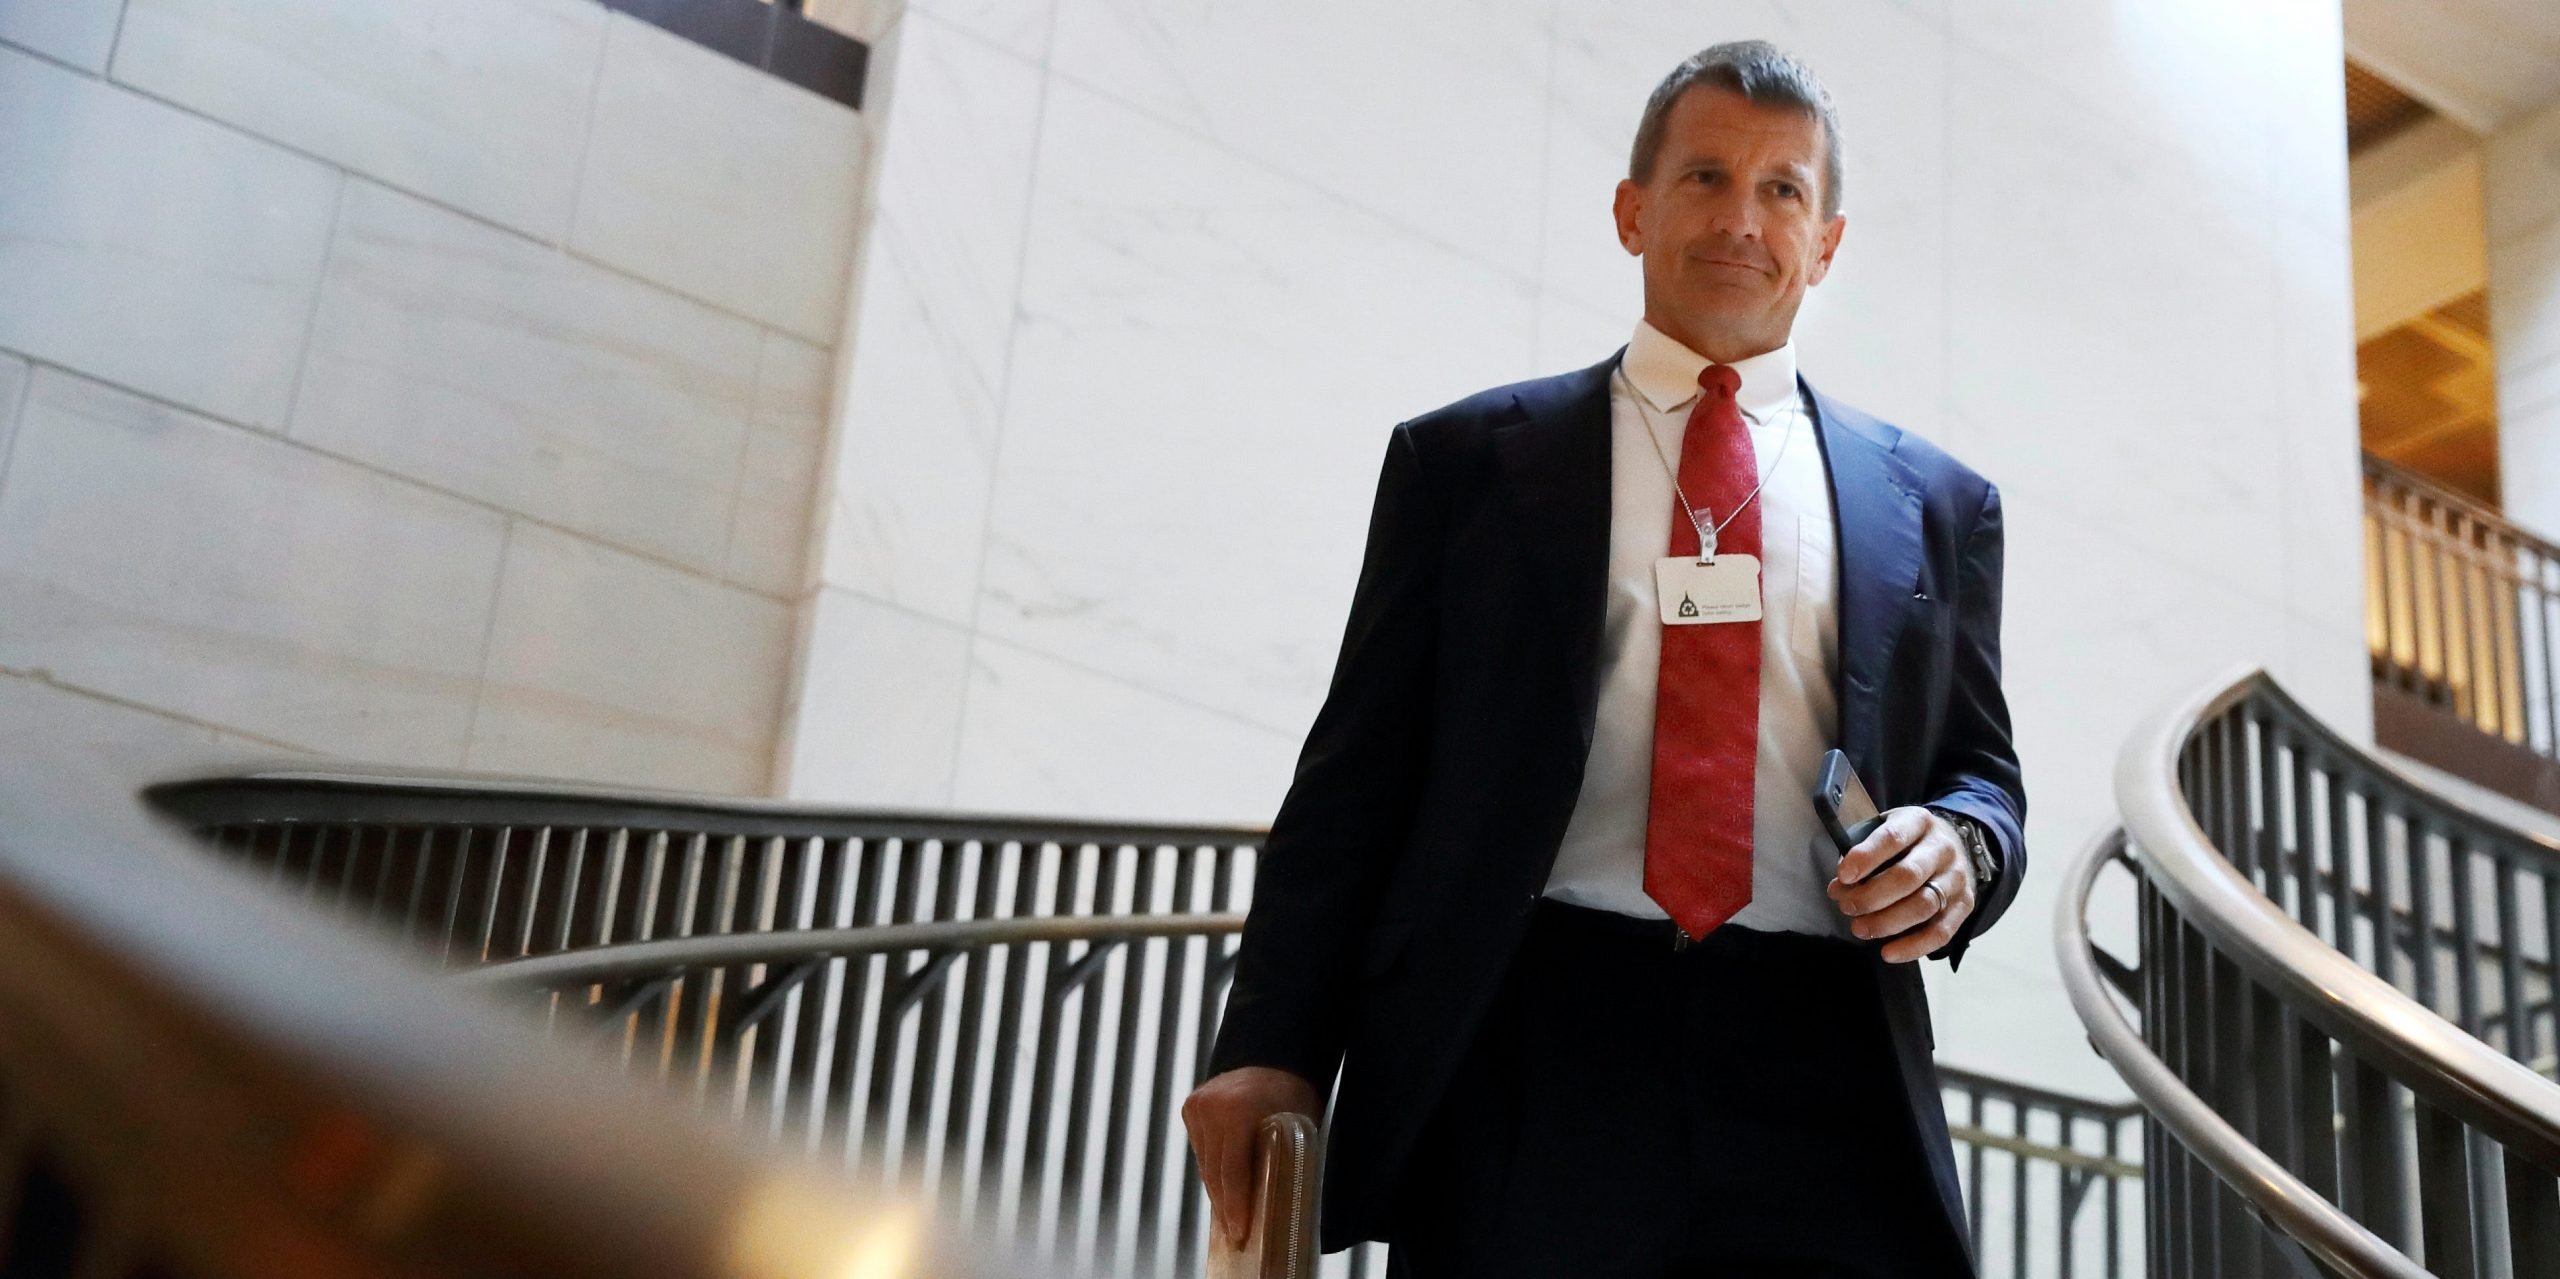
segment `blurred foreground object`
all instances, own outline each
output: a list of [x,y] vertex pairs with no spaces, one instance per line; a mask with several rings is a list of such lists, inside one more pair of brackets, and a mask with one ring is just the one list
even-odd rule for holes
[[747,1278],[1026,1274],[963,1259],[928,1240],[920,1211],[890,1200],[859,1197],[816,1174],[765,1164],[648,1092],[543,1045],[527,1024],[202,858],[143,819],[129,789],[80,768],[17,759],[0,779],[0,1275],[297,1278],[307,1276],[715,1276]]

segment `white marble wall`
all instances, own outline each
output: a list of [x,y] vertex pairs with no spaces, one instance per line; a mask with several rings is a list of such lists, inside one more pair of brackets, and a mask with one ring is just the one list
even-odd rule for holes
[[2560,529],[2560,99],[2551,105],[2501,129],[2483,145],[2483,192],[2487,203],[2488,289],[2498,368],[2498,403],[2501,467],[2508,514],[2545,533]]
[[0,739],[132,741],[150,724],[170,749],[137,752],[144,765],[232,749],[758,792],[769,789],[808,576],[807,553],[868,167],[869,123],[859,114],[585,0],[0,0]]
[[2054,885],[2107,815],[2115,745],[2160,703],[2236,662],[2266,662],[2352,733],[2366,728],[2338,10],[2330,0],[2122,5],[2044,0],[1758,0],[1724,5],[1468,0],[1208,6],[1152,0],[915,0],[892,34],[896,66],[807,674],[792,747],[791,790],[829,799],[1262,823],[1270,817],[1324,686],[1355,571],[1378,452],[1392,422],[1483,386],[1596,361],[1621,342],[1639,310],[1635,265],[1615,248],[1606,211],[1643,96],[1679,56],[1720,39],[1763,35],[1802,52],[1839,97],[1848,139],[1850,234],[1799,335],[1811,378],[1952,448],[2002,484],[2009,504],[2008,680],[2029,775],[2039,869],[2011,918],[1941,990],[1941,1044],[1950,1059],[2102,1093],[2116,1090],[2063,1006],[2047,949]]

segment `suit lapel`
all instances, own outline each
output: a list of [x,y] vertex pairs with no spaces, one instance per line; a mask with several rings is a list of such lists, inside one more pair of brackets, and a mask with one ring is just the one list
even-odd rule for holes
[[1598,653],[1605,611],[1611,513],[1611,445],[1609,379],[1619,357],[1615,354],[1597,365],[1523,388],[1490,430],[1492,448],[1502,475],[1501,487],[1515,505],[1517,545],[1526,545],[1529,568],[1554,603],[1546,625],[1560,629],[1568,686],[1574,693],[1578,740],[1586,753],[1593,735],[1598,691]]
[[1891,429],[1807,386],[1830,483],[1839,542],[1837,596],[1839,671],[1835,694],[1841,747],[1862,778],[1872,786],[1882,777],[1879,709],[1894,638],[1919,579],[1922,561],[1920,482],[1908,464],[1893,453]]

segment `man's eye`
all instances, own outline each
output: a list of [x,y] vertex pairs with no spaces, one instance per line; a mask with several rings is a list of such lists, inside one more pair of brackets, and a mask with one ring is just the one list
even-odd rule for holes
[[1797,198],[1799,190],[1791,184],[1785,183],[1778,183],[1775,188],[1778,194],[1783,198],[1792,199]]

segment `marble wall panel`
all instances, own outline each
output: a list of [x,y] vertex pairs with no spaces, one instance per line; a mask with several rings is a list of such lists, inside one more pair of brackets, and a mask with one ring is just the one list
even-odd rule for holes
[[742,320],[387,189],[352,183],[291,429],[298,440],[712,574],[725,567],[732,502],[752,409],[761,333]]
[[2560,364],[2560,216],[2492,244],[2492,327],[2497,345],[2502,389]]
[[[2216,174],[2250,196],[2266,190],[2278,147],[2326,145],[2327,137],[2277,138],[2274,124],[2292,117],[2282,103],[2287,91],[2304,88],[2294,70],[2316,64],[2324,52],[2314,24],[2289,11],[2327,12],[2330,31],[2337,29],[2335,4],[2306,6],[2294,0],[2234,6],[2210,0],[2162,0],[2137,6],[2028,0],[1970,0],[1950,8],[1950,27],[1958,42],[1981,56],[1965,64],[1966,82],[2032,81]],[[2330,56],[2323,67],[2330,90],[2343,104],[2338,58]],[[2279,36],[2296,37],[2293,49],[2278,45]]]
[[466,503],[52,369],[39,371],[27,395],[6,488],[0,491],[0,665],[273,741],[358,760],[449,767],[459,763],[497,571],[502,520]]
[[43,743],[47,766],[68,766],[73,775],[109,778],[130,791],[155,782],[310,763],[309,753],[24,676],[0,673],[0,740]]
[[1508,274],[1533,279],[1536,268],[1553,0],[1420,0],[1392,5],[1326,0],[1287,4],[1203,5],[1170,0],[1085,0],[1060,6],[1051,61],[1055,73],[1214,142],[1233,155],[1277,169]]
[[2560,536],[2560,217],[2491,244],[2490,320],[2498,355],[2501,478],[2507,512],[2518,521],[2549,536]]
[[731,581],[776,596],[796,596],[803,587],[811,510],[819,485],[834,368],[833,354],[780,333],[765,334],[752,421],[738,476],[724,575]]
[[2289,217],[2324,234],[2345,235],[2350,217],[2342,67],[2347,54],[2337,0],[2269,0],[2263,4],[2242,7],[2241,21],[2256,21],[2262,34],[2252,54],[2250,87],[2256,107],[2267,112],[2270,135],[2268,176],[2274,203]]
[[100,71],[106,67],[126,0],[0,0],[0,43],[14,44],[85,70]]
[[489,626],[487,663],[464,762],[472,769],[752,794],[766,789],[791,637],[790,611],[774,600],[535,525],[512,524],[494,618]]
[[2200,575],[2218,578],[2260,598],[2282,598],[2283,413],[2274,388],[2281,334],[2274,242],[2284,228],[2212,194],[2213,174],[2032,78],[2008,76],[1980,54],[1959,50],[1953,102],[1947,265],[1950,315],[1959,335],[1948,347],[1951,433],[1965,457],[2014,492],[2072,504],[2103,525]]
[[891,33],[909,6],[903,0],[804,0],[800,11],[812,22],[872,44],[876,55],[878,43]]
[[865,137],[859,114],[625,15],[611,17],[570,241],[577,250],[636,275],[775,326],[820,346],[834,346],[844,325],[846,286],[857,236]]
[[2295,613],[2335,628],[2361,630],[2364,608],[2363,490],[2347,243],[2305,223],[2278,243],[2279,359],[2270,374],[2283,424],[2284,603]]
[[961,810],[1247,826],[1267,824],[1285,790],[1297,746],[1295,734],[1273,731],[993,639],[980,638],[972,648],[965,717],[951,803]]
[[589,0],[447,0],[431,5],[369,3],[365,0],[131,0],[112,70],[116,80],[376,178],[554,243],[565,235],[604,36],[605,11]]
[[919,12],[900,24],[896,124],[881,157],[880,206],[869,235],[864,291],[854,328],[859,356],[849,369],[827,529],[824,577],[833,584],[962,625],[975,613],[987,498],[1012,338],[1043,85],[1039,70]]
[[284,419],[341,182],[336,172],[301,156],[13,50],[0,47],[0,282],[0,345],[234,421],[273,427]]
[[979,626],[988,634],[1277,729],[1302,725],[1328,678],[1388,430],[1395,421],[1530,371],[1535,298],[1524,286],[1301,184],[1279,178],[1100,96],[1061,83],[1051,87],[993,505]]
[[2560,101],[2499,131],[2485,142],[2483,194],[2487,205],[2487,235],[2493,241],[2511,238],[2537,229],[2560,216]]
[[1019,57],[1036,61],[1044,60],[1048,54],[1059,0],[910,0],[906,7],[908,15],[927,15]]
[[2371,741],[2373,712],[2373,687],[2366,638],[2361,627],[2336,625],[2332,620],[2291,614],[2285,619],[2285,653],[2271,668],[2281,684],[2324,723],[2352,740]]
[[5,486],[12,441],[20,403],[29,377],[29,367],[24,360],[0,352],[0,486]]
[[1540,293],[1536,303],[1536,335],[1534,366],[1536,373],[1549,374],[1584,367],[1610,356],[1629,341],[1642,308],[1632,301],[1623,311],[1609,311],[1582,303],[1564,295],[1549,291]]
[[813,801],[904,807],[937,807],[950,804],[962,701],[969,676],[970,636],[965,628],[824,586],[813,595],[808,652],[831,659],[812,662],[804,678],[793,742],[790,793]]

